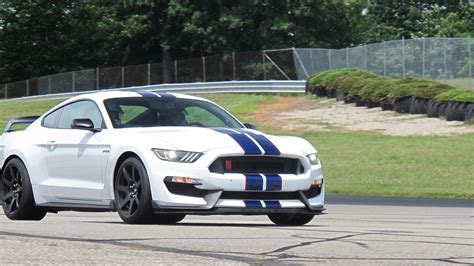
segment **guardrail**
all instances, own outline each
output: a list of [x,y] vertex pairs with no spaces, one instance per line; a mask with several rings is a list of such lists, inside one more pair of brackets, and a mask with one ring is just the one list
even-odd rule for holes
[[305,80],[268,80],[266,81],[235,81],[213,82],[182,83],[164,84],[130,87],[114,89],[76,92],[40,95],[11,99],[6,101],[21,99],[42,99],[65,98],[88,93],[104,91],[148,91],[165,92],[188,93],[196,94],[197,93],[305,93]]

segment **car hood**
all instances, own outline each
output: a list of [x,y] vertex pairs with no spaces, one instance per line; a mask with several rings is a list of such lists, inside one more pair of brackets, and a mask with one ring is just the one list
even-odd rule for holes
[[156,128],[123,129],[126,131],[131,131],[136,134],[139,139],[144,140],[150,143],[156,142],[157,144],[151,148],[161,148],[158,143],[165,142],[178,150],[203,152],[215,149],[232,148],[245,154],[254,154],[277,155],[284,153],[293,153],[297,152],[310,153],[315,151],[313,147],[306,140],[295,137],[269,135],[256,130],[244,129],[211,128],[189,127],[162,127]]

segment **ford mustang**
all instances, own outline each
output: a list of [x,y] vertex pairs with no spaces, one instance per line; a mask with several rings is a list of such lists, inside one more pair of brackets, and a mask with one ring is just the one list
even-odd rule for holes
[[[257,215],[267,215],[272,222],[278,225],[303,225],[309,223],[314,216],[324,211],[324,194],[323,173],[316,149],[307,141],[297,137],[268,135],[256,130],[255,126],[241,122],[223,108],[208,100],[182,94],[126,91],[114,92],[109,91],[81,95],[66,100],[39,117],[24,117],[10,120],[0,138],[0,197],[5,215],[11,220],[41,220],[48,212],[69,211],[117,211],[123,222],[134,224],[146,223],[169,224],[178,223],[187,215],[230,214]],[[30,124],[23,130],[16,130],[19,124]]]

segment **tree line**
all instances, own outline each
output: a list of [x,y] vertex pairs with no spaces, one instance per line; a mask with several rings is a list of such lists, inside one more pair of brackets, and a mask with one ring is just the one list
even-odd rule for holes
[[9,82],[61,72],[99,67],[140,64],[151,62],[159,62],[241,51],[295,47],[339,48],[392,39],[426,37],[469,37],[474,31],[474,6],[467,1],[442,0],[406,0],[402,1],[374,0],[230,0],[67,0],[1,0],[0,5],[0,83]]

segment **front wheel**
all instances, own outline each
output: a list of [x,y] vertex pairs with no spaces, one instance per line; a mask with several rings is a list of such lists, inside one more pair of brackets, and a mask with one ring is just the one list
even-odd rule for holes
[[32,188],[28,172],[24,164],[20,159],[14,158],[8,162],[3,171],[1,178],[1,196],[3,200],[3,209],[6,216],[12,220],[40,220],[44,218],[46,214],[46,210],[36,207],[35,205]]
[[277,225],[288,226],[295,226],[304,225],[308,223],[314,218],[314,214],[303,214],[283,213],[281,214],[279,213],[275,214],[269,214],[268,216],[271,221],[275,224]]
[[125,223],[136,224],[150,223],[153,218],[153,212],[151,204],[151,196],[150,185],[146,169],[143,164],[138,158],[130,157],[122,163],[116,175],[114,185],[114,190],[116,206],[119,215]]

